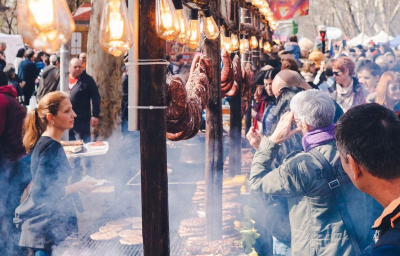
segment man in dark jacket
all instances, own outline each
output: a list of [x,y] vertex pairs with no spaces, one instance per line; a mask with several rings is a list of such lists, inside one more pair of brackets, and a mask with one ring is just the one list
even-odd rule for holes
[[38,75],[38,72],[36,66],[34,62],[35,58],[35,52],[30,49],[26,51],[26,58],[25,60],[21,62],[20,67],[19,65],[18,75],[21,81],[25,81],[25,85],[23,88],[23,92],[25,99],[25,105],[29,105],[29,102],[30,98],[35,90],[35,81]]
[[400,166],[399,162],[400,148],[400,121],[393,111],[374,103],[356,106],[352,108],[340,118],[335,131],[336,144],[339,151],[342,164],[344,169],[348,176],[357,188],[375,198],[385,209],[372,227],[376,232],[374,239],[376,243],[372,251],[372,256],[396,256],[400,255]]
[[26,115],[26,109],[16,100],[17,92],[12,85],[7,85],[8,81],[4,72],[0,72],[0,159],[0,187],[2,191],[0,195],[0,255],[24,255],[19,251],[18,240],[19,240],[18,233],[13,222],[14,213],[15,209],[19,204],[23,191],[31,179],[30,170],[30,157],[26,155],[25,149],[22,144],[22,136],[23,122]]
[[78,115],[75,119],[74,126],[70,131],[70,139],[81,139],[86,142],[90,142],[90,126],[94,127],[97,126],[100,110],[100,95],[96,84],[92,77],[86,73],[82,73],[82,62],[76,58],[70,60],[69,69],[69,84],[70,98],[74,112]]
[[37,92],[37,97],[39,101],[44,95],[45,95],[50,92],[55,91],[56,91],[59,83],[60,77],[60,57],[56,55],[52,55],[50,58],[50,65],[44,68],[41,78],[39,82],[39,86]]

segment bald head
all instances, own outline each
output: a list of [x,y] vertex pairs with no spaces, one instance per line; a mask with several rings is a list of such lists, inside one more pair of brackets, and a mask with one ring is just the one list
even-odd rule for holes
[[299,87],[304,89],[305,90],[311,89],[311,87],[299,73],[291,70],[282,70],[282,71],[278,73],[274,79],[272,85],[272,89],[273,93],[277,98],[280,94],[280,89],[284,87]]
[[77,58],[73,58],[70,60],[69,67],[69,72],[70,76],[74,78],[78,78],[82,73],[82,62]]

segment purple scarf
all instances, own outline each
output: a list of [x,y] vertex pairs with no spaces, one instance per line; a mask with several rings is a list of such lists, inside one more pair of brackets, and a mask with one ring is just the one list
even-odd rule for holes
[[323,128],[319,128],[312,131],[308,132],[303,136],[302,140],[302,144],[305,151],[307,152],[312,149],[318,146],[320,146],[328,143],[329,142],[334,140],[334,132],[335,126],[336,125],[332,124],[328,126]]

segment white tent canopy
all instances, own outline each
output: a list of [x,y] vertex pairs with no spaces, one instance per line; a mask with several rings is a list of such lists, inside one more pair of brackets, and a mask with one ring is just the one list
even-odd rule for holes
[[17,53],[20,48],[24,48],[23,38],[19,35],[12,35],[0,33],[0,42],[2,42],[6,43],[6,52],[5,50],[6,57],[6,61],[7,63],[11,63],[13,64],[16,57]]
[[356,47],[354,46],[360,45],[367,46],[370,41],[371,40],[369,36],[368,36],[364,33],[360,33],[359,35],[352,39],[347,42],[347,45],[351,47]]
[[378,34],[373,37],[369,38],[372,40],[377,44],[389,43],[387,42],[394,39],[392,36],[388,36],[388,34],[383,31],[380,31]]

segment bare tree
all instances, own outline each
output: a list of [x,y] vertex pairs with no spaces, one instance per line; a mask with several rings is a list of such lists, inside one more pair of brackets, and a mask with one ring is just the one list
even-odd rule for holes
[[322,25],[338,27],[342,30],[344,38],[351,38],[363,32],[370,36],[372,36],[383,30],[393,36],[395,36],[400,33],[400,19],[400,1],[396,0],[312,0],[310,4],[309,16],[296,18],[299,25],[299,33],[309,38],[316,38],[317,32],[314,28],[319,25]]

